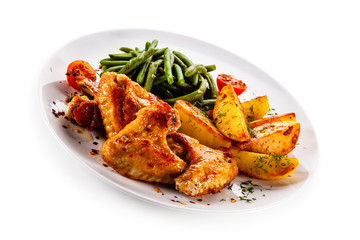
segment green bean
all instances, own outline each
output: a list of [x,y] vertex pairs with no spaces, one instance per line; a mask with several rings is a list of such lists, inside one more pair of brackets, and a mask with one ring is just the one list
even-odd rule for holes
[[122,47],[118,50],[120,50],[126,53],[130,53],[131,52],[135,50],[127,47]]
[[169,82],[163,82],[161,85],[163,86],[174,94],[177,95],[183,95],[184,93],[184,91],[173,84],[171,85],[167,83]]
[[201,104],[202,106],[209,105],[214,105],[217,99],[204,99],[206,100],[202,100]]
[[156,49],[154,48],[150,48],[149,50],[140,54],[140,55],[129,60],[127,64],[120,70],[120,73],[127,74],[142,64],[142,63],[156,52]]
[[205,66],[205,67],[208,73],[209,72],[216,70],[216,65],[209,65]]
[[156,48],[158,44],[158,40],[156,39],[154,39],[149,46],[149,50],[151,48]]
[[193,75],[191,79],[192,80],[192,84],[193,86],[197,86],[199,81],[200,74],[198,73],[197,73]]
[[185,83],[184,75],[183,74],[182,69],[178,64],[174,63],[175,76],[176,76],[177,82],[180,85],[184,85]]
[[166,77],[167,76],[163,75],[159,77],[156,77],[153,82],[153,86],[156,86],[162,84],[162,83],[167,81]]
[[146,42],[145,46],[145,50],[146,52],[149,48],[151,44],[150,42]]
[[104,59],[100,61],[100,64],[103,66],[113,66],[124,65],[128,63],[130,61],[122,60],[114,60],[108,59]]
[[117,53],[109,54],[109,58],[102,59],[100,62],[103,72],[116,72],[127,75],[132,79],[142,86],[149,92],[158,93],[162,97],[166,98],[165,101],[172,103],[179,99],[183,99],[187,101],[204,105],[213,105],[217,94],[217,89],[214,81],[208,72],[216,70],[216,65],[209,65],[205,66],[201,64],[195,64],[185,55],[178,51],[172,51],[167,47],[157,49],[158,39],[146,42],[143,50],[138,47],[131,48],[125,47],[120,48],[121,53]]
[[131,51],[131,52],[128,53],[132,55],[132,57],[136,57],[140,54],[135,51]]
[[173,85],[187,93],[194,91],[194,89],[190,84],[186,83],[185,83],[182,85],[178,84],[178,83],[176,80]]
[[206,74],[207,72],[206,67],[205,69],[204,65],[200,64],[194,64],[189,67],[188,68],[185,73],[185,77],[189,77],[195,75],[193,74],[199,73]]
[[206,73],[205,76],[208,82],[210,89],[210,98],[212,99],[216,99],[217,97],[217,90],[215,82],[211,75],[208,73]]
[[158,86],[153,86],[153,90],[165,98],[174,98],[173,94],[167,89],[164,87],[160,85],[156,85]]
[[[144,89],[148,91],[149,92],[151,91],[154,79],[155,79],[158,66],[162,63],[162,61],[164,60],[160,59],[153,62],[151,63],[149,67],[147,75],[144,86]],[[149,51],[151,50],[150,48]]]
[[[137,69],[134,69],[134,70],[127,74],[127,76],[131,79],[135,79],[137,75],[137,71],[138,73]],[[120,73],[120,72],[121,71],[117,72]]]
[[104,61],[111,61],[113,59],[109,58],[105,58],[101,60],[100,59],[100,63]]
[[173,65],[171,61],[171,57],[172,53],[171,53],[170,49],[166,49],[164,53],[164,67],[165,75],[169,84],[173,84],[174,80],[174,78],[172,72],[172,67]]
[[183,54],[182,53],[177,51],[173,51],[173,54],[176,56],[189,67],[189,66],[193,65],[192,61]]
[[136,57],[140,55],[140,54],[144,52],[145,51],[142,51],[137,48],[136,49],[130,52],[134,57]]
[[174,60],[174,55],[170,50],[170,58],[171,66],[173,66],[175,61]]
[[128,60],[132,58],[134,56],[130,53],[122,53],[118,54],[109,54],[109,57],[114,60]]
[[174,54],[173,53],[174,57],[174,62],[179,65],[184,72],[186,71],[187,67],[187,66],[179,57]]
[[137,57],[138,56],[145,51],[142,51],[138,48],[136,48],[136,49],[130,52],[130,55],[131,53],[133,57]]
[[201,76],[201,81],[200,85],[198,89],[188,94],[174,98],[168,99],[166,99],[162,100],[170,104],[172,104],[176,102],[174,101],[180,100],[184,100],[190,102],[192,102],[199,99],[200,98],[205,94],[207,88],[207,84],[206,81],[203,80]]
[[103,71],[105,72],[117,72],[122,68],[123,68],[124,65],[116,65],[118,66],[113,66],[108,68]]
[[157,59],[164,54],[164,53],[167,48],[166,46],[166,48],[158,49],[156,53],[153,55],[153,59]]
[[138,84],[142,85],[145,79],[146,73],[150,65],[152,60],[152,56],[148,58],[144,63],[137,76],[136,81]]
[[159,66],[157,71],[157,75],[160,76],[164,75],[165,79],[166,78],[164,69],[162,68],[164,67]]

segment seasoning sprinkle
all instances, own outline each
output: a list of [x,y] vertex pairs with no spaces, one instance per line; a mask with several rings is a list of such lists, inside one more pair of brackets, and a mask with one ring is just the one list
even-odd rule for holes
[[[256,189],[260,190],[262,193],[263,189],[262,186],[258,184],[253,183],[252,180],[247,180],[249,181],[244,181],[240,183],[240,189],[242,196],[238,196],[239,200],[242,201],[249,202],[249,203],[254,201],[257,199],[253,197],[249,197],[249,195],[254,193]],[[263,197],[265,197],[265,194],[262,194]],[[269,190],[271,189],[267,189],[265,190]]]
[[99,152],[99,150],[93,149],[90,150],[92,151],[88,153],[91,155],[97,155]]
[[162,192],[158,187],[154,187],[155,192],[159,193],[163,193]]

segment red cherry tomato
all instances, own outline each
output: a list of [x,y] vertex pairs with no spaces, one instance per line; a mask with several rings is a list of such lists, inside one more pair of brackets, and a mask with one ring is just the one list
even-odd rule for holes
[[69,64],[66,75],[67,75],[67,80],[71,87],[75,88],[76,90],[80,90],[80,89],[76,81],[78,79],[88,78],[89,79],[93,81],[96,81],[96,73],[95,71],[89,63],[82,60],[76,60]]
[[234,89],[236,94],[239,95],[243,93],[247,88],[246,84],[242,82],[242,81],[235,78],[230,75],[224,74],[219,74],[217,78],[217,84],[219,92],[225,85],[231,84],[232,85]]

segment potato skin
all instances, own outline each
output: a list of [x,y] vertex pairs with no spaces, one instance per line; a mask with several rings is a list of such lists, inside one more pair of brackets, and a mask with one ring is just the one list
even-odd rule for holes
[[244,112],[249,122],[252,121],[263,118],[267,113],[269,110],[269,103],[266,95],[242,102],[242,105],[244,109]]
[[231,85],[225,85],[221,90],[215,104],[213,112],[213,120],[216,126],[220,132],[230,139],[236,141],[240,141],[240,142],[249,140],[251,136],[248,130],[247,123],[246,115],[244,114],[244,110],[241,104],[239,99]]
[[253,132],[254,136],[249,141],[245,142],[241,142],[236,145],[240,148],[240,150],[266,154],[285,155],[292,151],[295,147],[300,133],[300,124],[296,122],[290,121],[280,122],[267,123],[253,128]]
[[229,148],[231,145],[231,140],[226,137],[217,129],[209,118],[199,109],[193,105],[186,101],[182,100],[175,101],[174,108],[179,112],[181,122],[181,126],[178,130],[178,132],[183,133],[198,140],[202,144],[214,149],[218,149],[222,147]]
[[248,125],[250,128],[254,128],[261,125],[268,123],[278,122],[291,121],[296,121],[296,117],[295,113],[288,113],[286,114],[279,115],[268,117],[262,118],[248,123]]
[[233,155],[236,160],[239,171],[243,173],[248,176],[260,179],[269,180],[274,180],[281,179],[287,177],[295,171],[299,164],[298,158],[291,158],[281,155],[265,154],[243,151],[236,147],[231,147],[228,151]]

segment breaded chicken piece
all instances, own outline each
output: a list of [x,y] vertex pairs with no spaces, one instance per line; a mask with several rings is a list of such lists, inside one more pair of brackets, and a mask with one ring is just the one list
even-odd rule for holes
[[128,124],[136,118],[136,113],[142,108],[160,100],[157,97],[143,89],[140,85],[133,81],[125,75],[112,72],[107,72],[102,75],[100,80],[98,89],[94,99],[98,104],[103,119],[103,123],[108,137],[114,136]]
[[180,126],[180,121],[176,111],[166,103],[158,101],[147,107],[140,109],[135,120],[126,125],[119,133],[109,138],[102,147],[101,151],[101,155],[104,161],[117,172],[129,178],[151,182],[174,183],[174,178],[180,175],[185,169],[188,164],[171,151],[167,143],[166,136],[170,133],[175,132]]
[[174,133],[169,136],[173,141],[179,144],[179,146],[172,143],[171,145],[176,147],[183,146],[183,150],[178,149],[177,151],[181,156],[189,165],[183,174],[176,178],[175,179],[175,185],[176,189],[184,193],[193,197],[213,193],[217,193],[228,185],[238,174],[238,170],[236,160],[229,154],[219,150],[215,150],[199,143],[198,140],[192,138],[184,134]]

